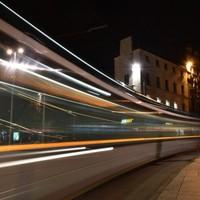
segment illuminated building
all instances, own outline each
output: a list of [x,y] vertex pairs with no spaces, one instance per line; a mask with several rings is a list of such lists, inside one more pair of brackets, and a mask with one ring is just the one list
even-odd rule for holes
[[188,112],[190,111],[190,92],[188,79],[192,74],[187,70],[186,66],[178,65],[156,55],[142,49],[132,49],[132,40],[130,36],[120,41],[120,55],[114,59],[115,67],[115,79],[126,84],[130,88],[141,94],[145,95],[149,98],[151,98],[158,102],[174,108],[175,109],[182,110]]

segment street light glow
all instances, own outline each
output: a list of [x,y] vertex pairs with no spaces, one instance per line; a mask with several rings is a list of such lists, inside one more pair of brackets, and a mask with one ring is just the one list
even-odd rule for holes
[[130,84],[135,88],[133,89],[139,92],[141,91],[141,64],[136,62],[132,64],[131,67],[132,75],[131,73]]
[[17,51],[19,54],[23,54],[24,53],[24,49],[20,47],[20,49],[19,47]]
[[136,63],[132,64],[132,71],[140,71],[141,67],[140,63]]
[[15,53],[23,54],[24,52],[24,48],[21,47],[16,50],[18,51],[14,51],[14,50],[10,48],[6,50],[6,54],[9,55],[11,55]]
[[13,50],[11,49],[7,49],[6,51],[7,55],[12,55],[13,54]]
[[187,71],[190,72],[191,72],[192,66],[193,66],[193,62],[191,61],[187,61],[186,66]]

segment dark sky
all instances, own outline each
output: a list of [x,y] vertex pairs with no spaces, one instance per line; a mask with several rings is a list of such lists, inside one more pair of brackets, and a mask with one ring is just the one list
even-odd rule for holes
[[17,12],[47,33],[62,44],[99,69],[109,74],[113,74],[113,59],[119,52],[119,40],[131,34],[135,47],[143,48],[151,52],[173,61],[181,63],[183,59],[186,47],[191,47],[195,50],[200,50],[200,6],[197,0],[186,1],[176,0],[149,1],[142,0],[138,1],[130,0],[131,1],[123,0],[106,0],[43,0],[1,0]]

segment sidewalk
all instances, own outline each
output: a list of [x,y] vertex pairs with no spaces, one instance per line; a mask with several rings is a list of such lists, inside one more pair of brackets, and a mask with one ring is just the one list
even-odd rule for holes
[[159,194],[158,200],[200,200],[200,156],[196,158],[179,172],[177,176],[171,181],[160,195]]

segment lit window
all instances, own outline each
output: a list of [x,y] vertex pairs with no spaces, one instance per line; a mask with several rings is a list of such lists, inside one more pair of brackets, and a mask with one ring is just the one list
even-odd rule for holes
[[168,106],[170,106],[170,103],[167,99],[165,104]]
[[178,106],[176,102],[174,102],[174,108],[177,109],[178,109]]
[[157,96],[156,101],[159,103],[161,103],[161,99],[158,97]]
[[147,98],[151,98],[150,95],[147,94],[146,96]]

